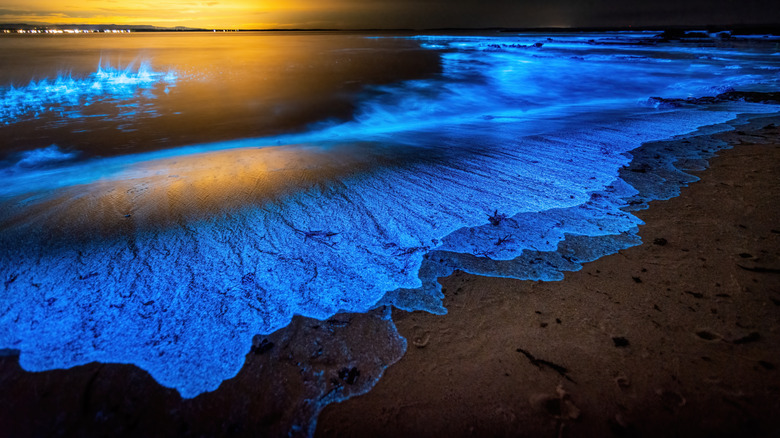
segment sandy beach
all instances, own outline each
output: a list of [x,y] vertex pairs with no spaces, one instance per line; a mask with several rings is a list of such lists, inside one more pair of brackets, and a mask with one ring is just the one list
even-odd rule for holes
[[[602,258],[554,283],[473,276],[460,271],[442,280],[447,316],[392,310],[399,333],[407,339],[407,350],[367,394],[327,406],[318,419],[317,436],[778,436],[780,424],[780,256],[780,128],[768,122],[757,129],[718,134],[736,147],[719,153],[698,181],[671,200],[651,202],[649,209],[635,213],[646,223],[638,230],[644,244]],[[39,373],[23,372],[13,351],[0,358],[0,434],[7,436],[269,436],[286,434],[294,416],[313,408],[300,400],[317,377],[345,382],[336,386],[347,395],[369,390],[358,385],[394,361],[403,346],[389,341],[376,348],[369,341],[392,331],[380,312],[366,316],[343,316],[322,323],[297,317],[289,328],[257,342],[238,376],[223,383],[219,390],[182,401],[175,390],[161,387],[147,373],[131,365],[96,364]],[[348,352],[360,362],[360,373],[349,368],[333,377],[297,367],[312,347],[297,341],[325,327],[331,338],[317,345],[329,370],[341,367],[338,356],[347,349],[338,336],[366,339],[360,352]]]
[[780,377],[777,369],[780,364],[780,179],[780,150],[777,127],[770,125],[758,131],[726,133],[722,138],[738,146],[713,159],[709,170],[697,174],[702,179],[682,191],[681,197],[650,203],[650,209],[636,213],[646,224],[638,231],[644,243],[588,264],[559,282],[537,282],[479,277],[458,272],[442,281],[448,316],[400,312],[393,313],[400,333],[411,341],[406,355],[390,369],[369,394],[327,407],[319,419],[318,436],[776,436],[780,431]]

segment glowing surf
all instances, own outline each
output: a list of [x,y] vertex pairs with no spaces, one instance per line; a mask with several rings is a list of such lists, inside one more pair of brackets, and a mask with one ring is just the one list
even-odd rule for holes
[[[51,147],[20,155],[2,171],[10,184],[0,190],[6,205],[0,237],[0,278],[3,282],[0,348],[19,349],[21,366],[32,371],[69,367],[93,361],[136,364],[187,398],[212,390],[239,371],[254,334],[271,332],[288,324],[294,313],[323,319],[340,312],[364,312],[382,303],[443,313],[435,278],[456,268],[484,275],[553,280],[581,262],[638,242],[633,232],[640,221],[624,209],[638,190],[619,176],[620,169],[631,162],[630,152],[644,143],[673,137],[733,119],[739,112],[774,113],[777,106],[737,102],[707,107],[660,109],[647,102],[651,96],[682,97],[708,95],[730,87],[775,88],[778,59],[747,52],[633,45],[633,36],[608,35],[623,45],[594,47],[589,36],[547,40],[537,35],[505,37],[419,37],[420,43],[441,54],[442,72],[434,78],[406,81],[365,89],[352,120],[325,120],[303,132],[257,139],[242,139],[111,158],[80,160],[76,150]],[[70,85],[78,97],[40,92],[51,84],[31,84],[26,90],[32,97],[23,114],[33,114],[46,99],[75,108],[107,94],[116,98],[177,83],[175,77],[148,69],[129,75],[95,75]],[[618,236],[599,247],[582,245],[580,257],[529,270],[528,251],[552,251],[577,239]],[[22,116],[9,109],[3,113],[10,124]],[[428,260],[433,253],[442,254],[439,266]]]

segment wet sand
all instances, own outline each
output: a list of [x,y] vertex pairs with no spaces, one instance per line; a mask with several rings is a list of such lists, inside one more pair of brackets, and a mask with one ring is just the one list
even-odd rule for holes
[[[399,332],[408,340],[407,351],[367,394],[326,407],[319,419],[318,436],[778,436],[780,426],[780,229],[780,129],[769,127],[754,133],[728,133],[723,138],[740,146],[722,153],[679,198],[651,203],[650,209],[636,213],[647,223],[638,230],[645,243],[593,262],[559,282],[536,282],[474,276],[458,272],[442,280],[448,316],[392,311]],[[399,356],[402,346],[392,342],[394,331],[380,311],[365,315],[340,315],[324,322],[296,317],[290,327],[257,340],[241,372],[214,391],[183,401],[174,390],[161,387],[144,371],[130,365],[96,364],[39,373],[22,372],[13,353],[0,359],[0,436],[280,436],[295,426],[294,436],[307,433],[299,419],[318,409],[305,399],[328,401],[367,391],[372,380]]]
[[777,127],[770,126],[753,133],[728,133],[722,137],[738,147],[719,153],[707,171],[697,173],[703,179],[682,190],[681,197],[650,203],[650,209],[636,213],[646,224],[638,230],[644,243],[590,263],[559,282],[539,282],[480,277],[458,272],[440,281],[445,289],[447,316],[395,311],[393,317],[400,333],[410,341],[408,350],[368,394],[326,407],[319,419],[317,436],[780,436],[780,254],[780,145]]

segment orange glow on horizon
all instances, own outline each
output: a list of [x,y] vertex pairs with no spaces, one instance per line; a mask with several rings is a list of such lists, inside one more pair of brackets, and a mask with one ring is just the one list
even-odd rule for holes
[[210,29],[269,29],[331,27],[356,27],[335,18],[347,11],[351,14],[375,7],[345,0],[326,0],[315,2],[302,0],[284,1],[230,0],[200,1],[166,0],[155,2],[139,0],[121,0],[111,3],[93,0],[66,5],[56,0],[11,0],[0,12],[0,23],[57,24],[83,24],[152,25],[162,27],[172,27],[179,26]]
[[471,0],[173,0],[85,0],[79,2],[61,2],[57,0],[4,0],[0,10],[0,23],[24,23],[34,25],[56,24],[61,25],[151,25],[161,27],[185,27],[205,29],[370,29],[399,29],[522,27],[593,27],[658,26],[755,25],[765,25],[772,21],[764,12],[772,9],[769,0],[759,0],[768,7],[747,8],[736,5],[725,7],[710,7],[702,0],[661,0],[641,3],[618,0],[600,0],[596,3],[573,0],[531,0],[527,1],[493,0],[478,2]]

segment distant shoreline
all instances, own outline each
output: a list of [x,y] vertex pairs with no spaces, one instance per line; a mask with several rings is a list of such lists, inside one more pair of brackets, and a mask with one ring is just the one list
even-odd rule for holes
[[301,28],[267,29],[206,28],[174,27],[170,28],[147,25],[90,24],[6,23],[0,23],[0,31],[71,29],[92,32],[102,32],[116,30],[123,30],[135,33],[164,32],[314,32],[407,33],[435,33],[444,32],[473,33],[492,32],[503,33],[507,32],[554,33],[601,32],[678,32],[688,30],[705,31],[711,33],[726,31],[731,31],[733,35],[761,35],[765,34],[780,35],[780,23],[755,25],[695,24],[680,26],[659,25],[655,26],[623,27],[521,27],[514,28],[500,27],[468,28],[361,28],[352,29],[332,28]]

